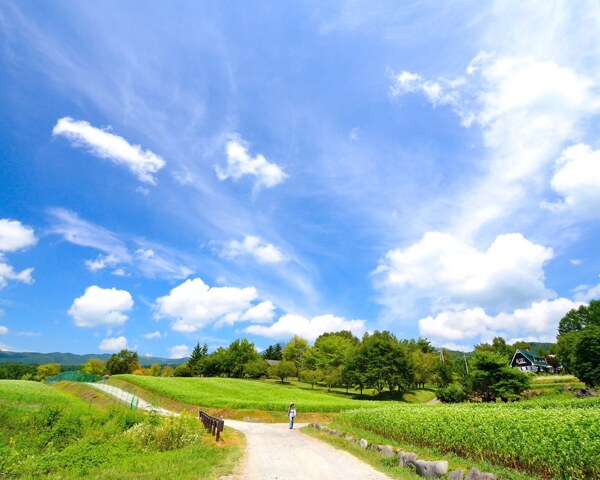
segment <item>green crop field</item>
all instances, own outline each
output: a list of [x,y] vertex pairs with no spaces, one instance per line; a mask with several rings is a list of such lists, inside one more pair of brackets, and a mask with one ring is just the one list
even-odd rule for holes
[[[35,382],[2,380],[0,384],[0,478],[59,478],[63,479],[96,478],[101,479],[156,478],[215,478],[231,472],[241,453],[240,437],[233,433],[224,448],[215,445],[214,438],[208,435],[196,419],[189,417],[177,417],[163,418],[130,411],[118,405],[105,412],[94,409],[91,404],[64,390]],[[75,390],[83,396],[86,387],[81,385]]]
[[356,410],[341,413],[335,421],[341,428],[345,425],[371,431],[392,440],[408,442],[449,452],[477,460],[485,460],[546,478],[559,479],[600,479],[600,399],[582,400],[571,399],[539,402],[520,402],[513,404],[408,405],[399,405],[369,410]]
[[295,402],[299,411],[303,413],[314,412],[337,412],[350,409],[361,408],[373,408],[386,405],[390,402],[359,400],[341,397],[337,394],[329,394],[325,392],[298,388],[290,384],[278,384],[267,382],[226,378],[208,378],[152,377],[128,375],[119,375],[112,378],[126,381],[165,396],[186,403],[206,407],[229,409],[251,409],[271,411],[287,411],[290,402]]

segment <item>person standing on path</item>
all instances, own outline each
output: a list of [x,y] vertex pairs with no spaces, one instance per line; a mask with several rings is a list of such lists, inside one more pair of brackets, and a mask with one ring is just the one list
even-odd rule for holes
[[290,429],[293,429],[294,421],[294,419],[296,415],[296,409],[294,403],[292,402],[289,407],[288,412],[288,416],[290,421],[289,426]]

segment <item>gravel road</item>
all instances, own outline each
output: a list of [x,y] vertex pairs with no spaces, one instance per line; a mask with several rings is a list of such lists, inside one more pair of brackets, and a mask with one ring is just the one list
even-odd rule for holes
[[[244,422],[225,419],[225,428],[232,428],[240,431],[246,436],[247,449],[244,461],[235,475],[223,478],[222,480],[329,480],[339,478],[345,480],[390,480],[387,476],[377,471],[348,453],[334,448],[302,433],[298,429],[307,424],[298,423],[293,430],[286,424],[273,424]],[[117,398],[130,405],[134,395],[114,386],[98,383],[90,383],[89,385]],[[159,413],[163,415],[177,415],[176,413],[154,406],[139,398],[138,408]]]

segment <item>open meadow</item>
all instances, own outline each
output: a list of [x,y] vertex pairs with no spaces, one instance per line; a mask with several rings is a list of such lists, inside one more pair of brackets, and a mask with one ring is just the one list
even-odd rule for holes
[[173,377],[169,378],[128,375],[118,375],[111,378],[128,382],[159,394],[187,404],[207,407],[229,409],[248,409],[286,412],[290,403],[295,401],[300,413],[316,412],[329,413],[358,408],[374,408],[388,405],[388,401],[360,400],[322,391],[300,388],[294,384],[281,384],[269,382],[229,378],[185,378]]
[[119,405],[113,405],[111,399],[80,384],[73,388],[67,385],[52,387],[36,382],[4,380],[0,382],[0,476],[10,478],[81,478],[116,479],[139,478],[216,478],[231,471],[242,453],[243,441],[235,432],[230,432],[222,445],[215,445],[214,438],[207,434],[196,419],[190,417],[164,418],[133,411]]

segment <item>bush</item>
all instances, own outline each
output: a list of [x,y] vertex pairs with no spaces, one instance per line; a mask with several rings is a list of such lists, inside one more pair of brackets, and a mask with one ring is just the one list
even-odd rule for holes
[[176,367],[175,368],[173,374],[174,377],[191,377],[192,373],[188,365],[187,364],[183,364]]
[[148,422],[136,424],[128,432],[128,434],[135,444],[148,451],[166,451],[178,449],[199,441],[200,436],[198,431],[199,427],[199,422],[194,418],[186,415],[182,415],[178,417],[174,416],[165,418],[158,422]]
[[445,403],[457,403],[464,402],[467,398],[467,394],[464,388],[459,382],[453,382],[446,387],[437,390],[436,395],[439,400]]

